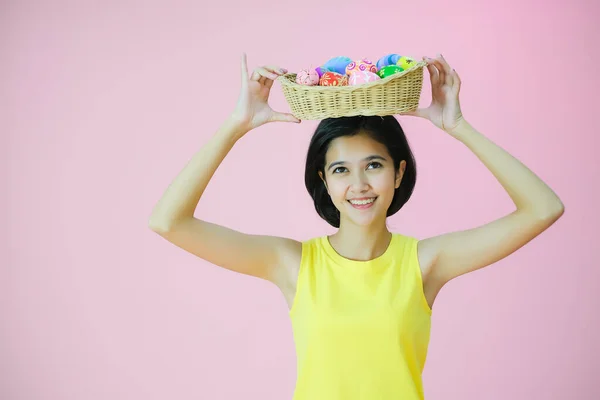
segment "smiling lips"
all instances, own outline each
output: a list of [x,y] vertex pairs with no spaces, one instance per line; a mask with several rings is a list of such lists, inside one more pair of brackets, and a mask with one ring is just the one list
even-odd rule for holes
[[370,208],[374,202],[377,198],[378,197],[372,197],[370,198],[352,199],[347,201],[353,206],[353,207],[359,209],[363,209]]

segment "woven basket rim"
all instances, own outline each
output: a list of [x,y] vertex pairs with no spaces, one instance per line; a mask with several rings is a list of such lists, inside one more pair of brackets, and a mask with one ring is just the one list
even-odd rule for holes
[[312,86],[306,85],[301,85],[295,82],[295,79],[298,73],[288,73],[280,76],[276,79],[281,81],[280,83],[285,86],[292,87],[298,90],[312,91],[329,90],[327,91],[334,90],[352,91],[354,90],[368,88],[381,85],[385,85],[391,81],[399,79],[408,74],[418,69],[426,66],[428,62],[422,61],[418,61],[410,68],[399,73],[393,74],[387,77],[358,85],[330,86],[324,86],[316,85]]

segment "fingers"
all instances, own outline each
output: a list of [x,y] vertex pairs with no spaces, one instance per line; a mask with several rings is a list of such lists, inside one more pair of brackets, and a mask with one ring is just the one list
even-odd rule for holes
[[260,81],[262,77],[263,78],[274,80],[284,73],[280,71],[286,71],[277,67],[269,66],[262,66],[264,67],[259,67],[254,70],[250,80]]
[[424,57],[428,63],[428,69],[432,77],[432,85],[441,85],[445,84],[451,87],[454,85],[454,75],[449,65],[440,53],[437,58],[433,59],[428,57]]
[[447,75],[445,68],[441,62],[439,58],[433,59],[433,64],[437,69],[439,73],[439,79],[438,84],[442,85],[446,83]]
[[288,70],[275,65],[267,65],[269,66],[265,66],[265,68],[273,72],[280,74],[284,74],[288,72]]
[[461,80],[458,74],[455,69],[451,68],[451,67],[442,55],[440,53],[441,63],[445,69],[447,73],[446,78],[446,83],[451,87],[454,92],[459,93],[461,85]]
[[[269,71],[274,73],[278,76],[280,76],[288,72],[287,69],[282,68],[274,65],[269,65],[271,66],[266,66],[265,69],[269,70]],[[275,80],[265,78],[264,84],[269,88],[273,87],[274,81]]]
[[449,65],[445,59],[442,54],[438,54],[438,56],[435,60],[436,62],[436,66],[443,71],[443,80],[440,76],[440,81],[452,87],[454,83],[454,80],[451,67]]
[[445,71],[446,75],[446,83],[453,88],[455,79],[454,78],[455,76],[454,71],[450,66],[442,54],[439,54],[440,62],[442,65]]
[[288,72],[287,69],[282,68],[272,65],[257,68],[253,73],[251,79],[258,82],[263,85],[270,89],[273,85],[275,80],[280,76]]
[[433,64],[433,60],[427,57],[424,57],[427,62],[427,68],[429,72],[431,79],[432,87],[436,87],[438,85],[439,79],[439,73],[437,69]]
[[246,82],[250,80],[256,81],[263,85],[270,87],[272,87],[274,81],[280,76],[288,72],[288,70],[275,65],[269,65],[256,68],[248,78],[247,57],[246,53],[242,53],[241,68],[242,81]]
[[274,80],[270,79],[264,78],[265,79],[263,83],[266,87],[270,89],[270,87],[271,89],[274,83]]

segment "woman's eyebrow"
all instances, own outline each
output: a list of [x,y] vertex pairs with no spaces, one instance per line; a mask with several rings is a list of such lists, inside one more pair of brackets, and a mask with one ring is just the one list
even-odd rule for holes
[[[381,156],[377,155],[372,155],[363,159],[362,161],[366,161],[377,160],[387,161],[387,159]],[[341,165],[345,163],[345,161],[334,161],[336,162],[332,162],[327,169],[328,170],[337,165]]]

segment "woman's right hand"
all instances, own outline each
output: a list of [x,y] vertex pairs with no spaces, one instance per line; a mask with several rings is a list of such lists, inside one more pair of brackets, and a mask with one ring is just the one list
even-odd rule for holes
[[241,89],[237,104],[230,118],[237,124],[245,130],[249,131],[269,122],[289,122],[300,123],[301,121],[289,113],[282,113],[274,111],[268,104],[268,98],[275,79],[288,71],[276,66],[265,66],[257,68],[253,71],[252,75],[248,76],[246,53],[243,53],[241,63]]

